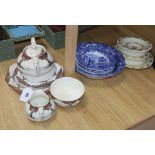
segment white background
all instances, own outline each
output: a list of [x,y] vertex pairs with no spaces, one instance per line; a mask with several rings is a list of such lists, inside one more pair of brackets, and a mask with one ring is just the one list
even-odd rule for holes
[[[53,24],[58,25],[60,24],[65,25],[69,24],[86,25],[92,24],[93,25],[141,25],[155,25],[155,5],[153,0],[141,1],[143,0],[93,0],[95,1],[81,0],[76,1],[74,0],[42,0],[8,0],[0,1],[0,25],[9,24],[15,25],[22,24],[30,25],[28,24]],[[155,131],[0,131],[0,154],[9,155],[14,154],[27,155],[31,154],[36,155],[106,155],[151,155],[155,154]]]
[[57,131],[4,131],[0,132],[0,154],[9,155],[15,154],[18,155],[29,155],[27,154],[36,155],[93,155],[154,155],[155,153],[154,149],[155,139],[155,132],[153,131],[95,131],[62,131]]
[[69,24],[95,24],[93,25],[102,24],[115,24],[113,25],[120,24],[144,24],[142,25],[151,24],[155,24],[155,7],[154,0],[0,0],[0,23],[11,24]]

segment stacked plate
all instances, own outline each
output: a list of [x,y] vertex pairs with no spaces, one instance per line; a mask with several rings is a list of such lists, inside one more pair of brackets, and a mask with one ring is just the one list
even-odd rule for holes
[[152,65],[153,61],[153,57],[150,52],[150,51],[152,48],[152,44],[148,41],[142,38],[134,37],[125,37],[118,39],[116,47],[119,51],[121,51],[125,58],[126,63],[126,67],[132,68],[135,69],[143,69],[148,67]]
[[49,72],[48,79],[46,73],[46,80],[45,78],[39,79],[39,77],[36,78],[34,77],[30,80],[25,79],[25,78],[22,73],[19,69],[17,63],[15,63],[10,66],[7,74],[5,79],[8,84],[15,90],[20,93],[22,92],[24,88],[31,87],[35,90],[40,89],[47,93],[49,92],[50,86],[52,82],[58,78],[62,77],[63,73],[63,67],[56,63],[53,64],[53,69]]
[[89,78],[98,79],[110,77],[114,76],[122,72],[125,66],[125,60],[122,54],[116,49],[108,45],[102,43],[92,42],[84,42],[78,44],[76,56],[76,71]]

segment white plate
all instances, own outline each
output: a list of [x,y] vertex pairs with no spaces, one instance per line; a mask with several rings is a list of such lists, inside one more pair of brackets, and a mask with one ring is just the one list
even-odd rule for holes
[[153,63],[153,57],[151,53],[149,53],[149,57],[147,58],[146,63],[145,63],[142,65],[130,65],[126,64],[126,67],[134,69],[144,69],[150,67]]

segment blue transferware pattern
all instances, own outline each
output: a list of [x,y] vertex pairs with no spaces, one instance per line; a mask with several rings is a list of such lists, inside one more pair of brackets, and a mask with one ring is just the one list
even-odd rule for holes
[[111,71],[104,69],[104,72],[101,68],[101,70],[90,69],[80,65],[77,61],[76,63],[76,67],[77,66],[82,70],[88,73],[89,74],[106,74],[113,71],[114,69]]
[[100,70],[105,74],[114,70],[116,63],[116,61],[114,57],[113,49],[112,47],[102,43],[90,42],[82,42],[84,43],[79,43],[77,48],[76,59],[77,57],[76,62],[80,64],[80,66],[81,66],[89,70],[90,69],[95,71]]
[[[109,45],[103,44],[103,45],[105,48],[108,47],[108,49],[109,49],[114,52],[110,52],[114,57],[114,59],[116,63],[115,62],[115,66],[114,70],[106,74],[105,74],[104,70],[103,73],[101,70],[99,71],[96,70],[96,71],[89,69],[88,71],[88,69],[83,67],[83,65],[82,67],[80,62],[79,64],[79,61],[77,61],[76,66],[76,70],[83,75],[90,78],[98,79],[110,77],[114,76],[118,74],[124,70],[125,66],[125,60],[122,54],[116,49],[110,46],[109,48]],[[101,44],[100,42],[99,44]],[[78,60],[78,56],[77,59]]]

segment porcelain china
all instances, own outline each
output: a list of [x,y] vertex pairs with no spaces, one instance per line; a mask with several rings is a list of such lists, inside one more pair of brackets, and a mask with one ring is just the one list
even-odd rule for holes
[[42,81],[45,79],[38,80],[40,81],[35,81],[35,80],[31,82],[26,80],[22,75],[22,73],[18,68],[17,64],[14,64],[9,67],[8,72],[6,76],[6,79],[5,79],[9,86],[10,86],[15,90],[20,93],[22,92],[24,88],[31,87],[35,90],[38,89],[40,89],[46,92],[47,93],[49,92],[50,86],[51,83],[58,78],[62,77],[63,75],[63,70],[62,66],[58,65],[60,64],[54,63],[56,70],[54,74],[50,77],[49,78],[47,81]]
[[20,93],[21,93],[24,88],[31,87],[36,90],[36,89],[40,89],[46,92],[49,92],[49,88],[51,83],[56,79],[63,76],[63,67],[58,64],[53,62],[53,58],[50,54],[46,49],[45,47],[36,43],[34,38],[31,38],[31,45],[27,46],[23,49],[23,51],[19,56],[17,60],[17,63],[10,66],[8,70],[8,72],[6,76],[6,82],[13,88]]
[[26,114],[29,119],[34,121],[39,122],[45,121],[51,118],[55,112],[55,103],[51,100],[49,98],[47,94],[46,94],[41,90],[37,90],[33,92],[32,96],[25,105],[25,110]]
[[136,63],[136,64],[130,62],[129,64],[128,60],[126,60],[127,64],[126,62],[126,67],[136,69],[144,69],[150,67],[153,63],[153,57],[151,53],[150,52],[144,63],[140,64],[140,65]]
[[88,69],[97,70],[102,70],[105,74],[111,71],[115,68],[115,65],[116,61],[113,55],[113,52],[110,50],[111,49],[102,45],[104,44],[100,43],[95,43],[91,42],[93,43],[79,43],[77,48],[77,52],[76,54],[77,60],[80,64],[82,66]]
[[122,53],[123,53],[128,56],[141,57],[145,56],[147,52],[151,50],[152,48],[152,44],[148,41],[142,38],[134,37],[123,37],[119,39],[118,39],[117,43],[118,47]]
[[79,104],[84,93],[85,89],[83,83],[78,80],[74,78],[70,77],[64,77],[60,78],[56,80],[51,84],[50,89],[51,94],[53,99],[56,104],[62,107],[71,107],[76,105]]
[[35,39],[33,38],[31,38],[31,45],[28,46],[24,48],[22,53],[19,56],[17,60],[17,64],[19,69],[23,74],[23,75],[26,79],[26,75],[35,76],[40,76],[49,72],[52,68],[53,63],[53,59],[52,57],[45,48],[41,45],[36,44]]
[[[76,57],[76,71],[89,78],[98,79],[105,78],[117,75],[118,74],[123,71],[123,70],[125,66],[125,60],[121,53],[116,49],[108,45],[102,43],[90,42],[84,42],[86,43],[82,43],[78,44],[77,52]],[[87,55],[86,61],[87,63],[84,62],[85,60],[84,54],[85,55]],[[93,53],[103,53],[99,55]],[[94,57],[94,55],[97,55],[97,57]],[[91,65],[92,63],[96,65]],[[91,52],[92,54],[92,55],[90,54]],[[102,56],[102,57],[99,56],[103,55]],[[84,58],[82,58],[83,56]],[[104,59],[105,58],[107,59]]]
[[125,57],[126,64],[130,65],[134,65],[137,66],[142,65],[146,63],[149,57],[149,52],[145,57],[141,58],[135,58],[135,59],[131,57]]
[[142,38],[132,37],[124,37],[119,39],[118,39],[116,47],[120,52],[124,55],[126,63],[126,67],[132,68],[135,69],[143,69],[151,66],[153,62],[152,61],[153,58],[150,52],[150,51],[152,48],[152,44],[148,41]]
[[55,75],[56,77],[59,73],[60,72],[62,73],[63,71],[61,66],[56,63],[54,63],[53,66],[52,70],[46,74],[38,77],[34,77],[30,76],[28,78],[29,80],[23,76],[23,73],[19,72],[18,73],[16,77],[18,81],[20,81],[26,84],[34,87],[37,86],[44,85],[54,80],[55,79]]

